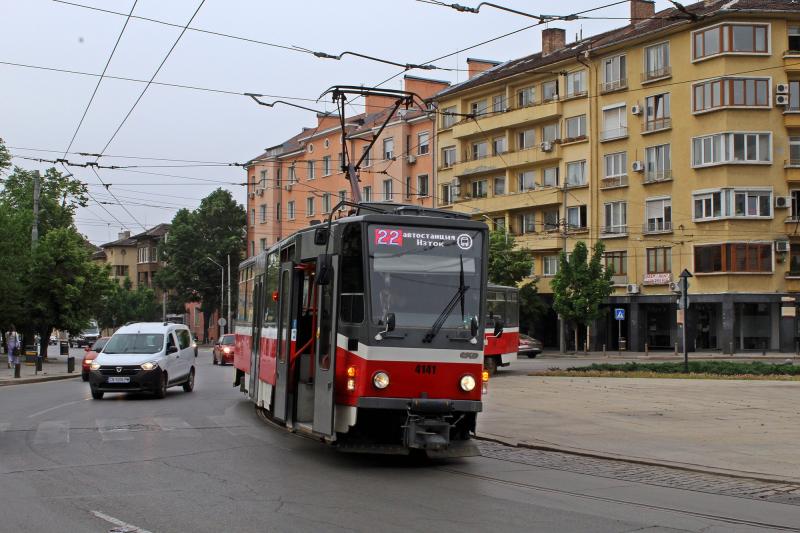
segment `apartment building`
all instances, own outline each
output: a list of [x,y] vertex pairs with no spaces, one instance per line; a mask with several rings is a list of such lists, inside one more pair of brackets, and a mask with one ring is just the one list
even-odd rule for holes
[[119,233],[117,240],[100,245],[101,250],[93,255],[94,260],[111,265],[111,276],[120,283],[126,278],[130,279],[134,289],[141,285],[155,289],[152,282],[154,275],[163,265],[158,256],[158,247],[162,240],[166,239],[171,225],[164,223],[131,237],[131,232],[127,230]]
[[[550,27],[542,31],[542,52],[499,64],[484,61],[474,67],[470,78],[439,93],[435,98],[437,109],[475,116],[441,115],[437,120],[437,191],[441,204],[489,221],[494,227],[516,235],[520,245],[531,250],[540,292],[551,302],[550,279],[558,270],[558,253],[583,240],[592,246],[599,238],[606,246],[606,265],[614,270],[614,290],[607,307],[626,309],[621,331],[632,350],[672,348],[680,339],[674,286],[684,268],[692,273],[686,331],[689,350],[794,350],[798,341],[797,300],[800,287],[800,10],[794,2],[757,0],[710,0],[656,13],[652,1],[631,0],[629,25],[568,44],[564,30]],[[616,349],[619,335],[613,312],[593,328],[593,345]],[[558,345],[553,313],[537,330],[548,345]]]
[[[346,118],[346,135],[343,143],[340,119],[336,114],[318,114],[316,127],[306,127],[292,138],[270,148],[248,163],[247,236],[248,256],[255,255],[295,231],[328,217],[335,206],[342,200],[352,200],[350,184],[342,168],[345,150],[353,162],[364,156],[359,177],[363,200],[400,202],[430,207],[434,205],[433,147],[435,126],[432,114],[419,103],[408,109],[402,109],[380,130],[394,105],[394,99],[368,96],[353,104],[362,106],[365,112]],[[447,82],[404,76],[404,90],[414,92],[424,101],[448,86]],[[369,142],[376,137],[376,143],[366,152]]]

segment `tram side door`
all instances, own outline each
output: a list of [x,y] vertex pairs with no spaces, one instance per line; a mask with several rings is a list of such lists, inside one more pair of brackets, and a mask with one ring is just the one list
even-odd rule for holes
[[334,385],[337,344],[338,314],[338,300],[337,296],[339,287],[339,255],[332,255],[332,270],[328,284],[319,286],[318,297],[318,339],[315,356],[316,362],[315,381],[313,431],[319,434],[330,437],[334,436],[335,389]]
[[263,320],[264,303],[263,298],[263,291],[264,278],[263,274],[256,277],[254,285],[254,290],[253,295],[254,301],[252,322],[251,337],[252,341],[250,359],[250,371],[248,387],[248,396],[255,401],[257,401],[257,394],[258,374],[259,374],[261,327]]
[[288,420],[290,411],[289,406],[289,391],[292,353],[296,326],[293,322],[297,314],[297,297],[302,277],[296,272],[294,263],[289,262],[281,264],[278,303],[279,310],[278,319],[276,378],[273,408],[273,416],[280,421]]

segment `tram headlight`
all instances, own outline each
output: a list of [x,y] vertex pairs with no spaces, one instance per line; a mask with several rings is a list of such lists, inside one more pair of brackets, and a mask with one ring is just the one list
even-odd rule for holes
[[470,392],[475,389],[476,385],[476,379],[471,375],[464,375],[460,381],[460,386],[462,390],[466,392]]
[[378,389],[384,389],[388,387],[390,382],[389,376],[386,372],[380,371],[373,374],[373,385]]

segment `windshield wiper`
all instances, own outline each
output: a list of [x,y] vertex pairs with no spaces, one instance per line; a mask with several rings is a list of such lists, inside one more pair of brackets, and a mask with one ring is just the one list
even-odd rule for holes
[[459,286],[457,292],[451,299],[436,320],[429,331],[425,335],[422,342],[426,343],[430,343],[440,331],[449,315],[452,311],[459,299],[461,303],[461,307],[462,323],[464,319],[464,309],[465,303],[464,296],[469,287],[464,284],[463,256],[460,256],[460,267]]

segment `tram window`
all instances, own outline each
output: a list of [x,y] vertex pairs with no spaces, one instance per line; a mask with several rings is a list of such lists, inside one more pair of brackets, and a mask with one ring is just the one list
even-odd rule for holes
[[503,292],[498,291],[488,290],[487,294],[486,317],[485,326],[493,328],[496,320],[505,320],[505,298]]
[[290,306],[291,300],[290,296],[291,272],[287,270],[282,273],[280,296],[279,297],[279,303],[281,306],[281,326],[283,342],[286,348],[279,350],[279,358],[280,362],[285,362],[289,344],[290,332]]
[[268,255],[267,260],[266,272],[263,291],[264,305],[265,309],[263,323],[264,327],[276,327],[277,315],[277,309],[278,303],[272,296],[278,289],[278,284],[279,266],[277,260],[277,253],[273,252]]
[[318,339],[318,367],[324,370],[329,370],[331,365],[331,345],[330,341],[331,335],[332,319],[331,312],[333,304],[333,283],[319,286],[322,296],[319,316],[320,328],[320,333]]
[[518,295],[516,291],[505,294],[507,298],[506,303],[506,316],[507,318],[504,325],[507,327],[517,327],[519,324],[519,310]]
[[341,263],[342,272],[347,274],[341,278],[342,287],[340,298],[340,317],[343,322],[350,323],[362,323],[364,319],[364,280],[362,234],[360,223],[352,223],[345,226],[342,236],[342,256]]

